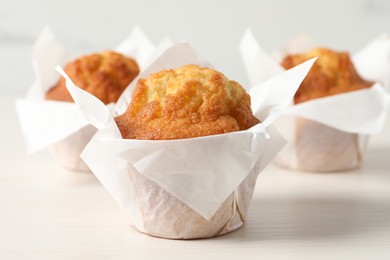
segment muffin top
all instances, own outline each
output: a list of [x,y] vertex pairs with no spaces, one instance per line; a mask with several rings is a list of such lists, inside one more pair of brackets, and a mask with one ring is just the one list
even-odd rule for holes
[[[131,58],[126,57],[118,53],[111,51],[107,51],[100,53],[96,53],[81,57],[67,64],[64,70],[77,86],[83,89],[101,100],[105,104],[116,102],[124,90],[139,73],[139,68],[136,62]],[[66,87],[65,79],[62,77],[55,86],[54,86],[47,92],[46,97],[47,100],[65,101],[74,102]]]
[[164,140],[190,138],[224,133],[248,129],[260,122],[252,113],[250,105],[250,97],[239,83],[229,80],[221,73],[212,69],[204,68],[194,65],[188,65],[174,70],[163,70],[138,81],[133,92],[131,101],[125,113],[115,118],[123,138],[134,139]]
[[315,57],[318,57],[305,79],[304,79],[295,95],[294,99],[295,103],[303,102],[318,98],[366,88],[370,87],[373,83],[365,80],[359,76],[351,61],[349,54],[346,52],[338,52],[324,48],[316,48],[304,54],[299,54],[289,55],[285,57],[281,64],[285,69],[289,69],[305,61]]

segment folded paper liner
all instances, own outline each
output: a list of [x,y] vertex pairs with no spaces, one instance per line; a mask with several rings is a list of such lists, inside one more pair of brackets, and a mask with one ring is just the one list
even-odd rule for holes
[[[353,63],[358,72],[363,78],[375,82],[373,86],[369,88],[317,99],[290,106],[275,124],[283,136],[287,139],[288,143],[278,155],[275,160],[277,164],[289,168],[310,171],[337,171],[353,169],[361,166],[369,135],[379,133],[383,127],[390,101],[390,95],[385,91],[389,81],[390,63],[389,59],[390,51],[390,36],[383,35],[374,40],[360,51],[352,56]],[[240,44],[240,50],[251,85],[257,85],[266,80],[285,71],[278,62],[290,53],[303,53],[317,46],[308,35],[303,35],[295,39],[287,47],[280,51],[274,52],[272,56],[261,49],[250,30],[247,30]]]
[[[54,69],[57,65],[63,66],[67,63],[75,59],[77,56],[68,50],[57,40],[56,40],[47,26],[40,34],[33,48],[32,56],[36,80],[29,90],[25,98],[17,100],[16,105],[20,123],[27,148],[29,155],[49,146],[55,158],[60,164],[69,169],[81,171],[89,171],[88,167],[80,158],[81,152],[96,132],[98,130],[82,117],[76,105],[71,102],[50,101],[45,99],[45,94],[59,80],[59,76]],[[150,58],[158,48],[155,47],[144,34],[139,27],[134,27],[130,35],[121,42],[115,50],[123,55],[134,58],[137,62],[141,70],[150,62]],[[169,40],[166,40],[160,49],[168,45]]]
[[[154,236],[175,239],[191,239],[217,236],[235,230],[244,223],[258,174],[270,161],[284,145],[285,141],[273,127],[272,123],[289,103],[299,85],[313,64],[313,59],[251,89],[252,107],[255,115],[263,122],[247,130],[218,135],[176,140],[141,140],[123,139],[113,117],[124,112],[130,102],[131,94],[137,79],[131,84],[118,101],[113,114],[97,99],[74,85],[61,68],[56,68],[67,80],[67,87],[83,115],[88,121],[99,129],[97,133],[86,147],[81,156],[100,181],[116,200],[128,213],[134,227],[141,232]],[[137,77],[142,78],[161,70],[176,68],[189,64],[196,64],[204,68],[211,65],[187,44],[181,43],[168,49]]]

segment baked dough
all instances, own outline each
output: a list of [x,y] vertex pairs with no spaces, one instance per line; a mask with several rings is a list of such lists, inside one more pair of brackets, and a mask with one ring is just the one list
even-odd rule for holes
[[316,48],[304,54],[295,54],[286,56],[281,64],[284,68],[289,69],[305,61],[315,57],[319,57],[314,64],[306,77],[303,81],[295,95],[294,100],[296,104],[314,99],[347,92],[370,87],[374,83],[362,79],[358,74],[351,61],[349,54],[346,52],[338,52],[324,48]]
[[[108,104],[112,102],[116,102],[124,90],[139,73],[139,68],[136,62],[131,58],[126,57],[118,53],[111,51],[104,51],[106,52],[92,54],[81,57],[66,65],[64,70],[77,86],[83,89],[101,100],[104,104]],[[61,77],[57,84],[47,92],[46,97],[47,100],[51,100],[73,102],[72,98],[66,87],[65,79]]]
[[166,140],[188,138],[219,134],[247,129],[261,122],[252,114],[250,103],[250,97],[239,83],[229,80],[221,73],[209,68],[201,68],[195,65],[189,65],[173,70],[164,70],[139,80],[133,92],[132,99],[126,112],[115,119],[123,138],[132,139]]

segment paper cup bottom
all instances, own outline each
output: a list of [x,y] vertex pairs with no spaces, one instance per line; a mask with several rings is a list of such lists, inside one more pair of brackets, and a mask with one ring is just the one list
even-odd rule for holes
[[363,151],[367,141],[367,137],[356,134],[344,132],[314,121],[302,118],[295,118],[295,129],[294,140],[276,157],[275,162],[281,166],[293,169],[316,172],[329,172],[353,170],[361,166],[363,159]]
[[66,138],[56,143],[51,146],[51,151],[56,161],[61,165],[68,169],[76,171],[91,172],[88,167],[80,157],[80,154],[96,132],[97,130],[94,126],[88,125]]
[[194,239],[216,237],[234,231],[243,225],[247,214],[252,197],[258,173],[255,167],[242,183],[238,187],[222,204],[211,219],[207,220],[155,183],[132,169],[128,170],[134,186],[136,201],[135,209],[130,217],[133,225],[136,230],[151,236],[172,239]]

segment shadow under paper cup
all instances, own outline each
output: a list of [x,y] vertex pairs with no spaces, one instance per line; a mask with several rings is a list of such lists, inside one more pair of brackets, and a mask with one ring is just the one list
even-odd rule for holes
[[[250,173],[237,188],[222,204],[210,220],[207,220],[193,210],[154,182],[143,176],[131,167],[128,168],[128,172],[134,186],[136,201],[135,210],[141,221],[132,221],[134,228],[141,232],[151,236],[172,239],[189,239],[210,238],[226,234],[239,228],[244,224],[248,211],[259,171],[257,164]],[[130,218],[135,217],[130,215]]]
[[50,149],[55,159],[59,164],[68,169],[76,171],[87,172],[92,172],[89,168],[85,163],[80,157],[81,152],[83,151],[85,147],[98,130],[92,125],[88,125],[79,130],[68,137],[52,145]]

